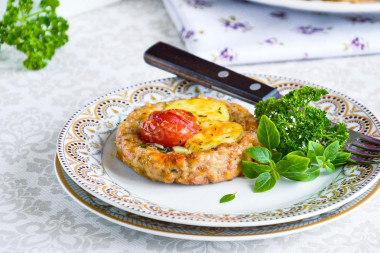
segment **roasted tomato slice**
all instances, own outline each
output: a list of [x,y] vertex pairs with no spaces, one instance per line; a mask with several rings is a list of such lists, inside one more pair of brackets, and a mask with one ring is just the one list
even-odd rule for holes
[[179,109],[168,109],[170,110],[156,111],[152,112],[147,120],[143,122],[140,126],[140,135],[142,140],[147,143],[156,143],[165,146],[165,147],[182,146],[199,130],[199,126],[197,118],[194,115],[187,111]]

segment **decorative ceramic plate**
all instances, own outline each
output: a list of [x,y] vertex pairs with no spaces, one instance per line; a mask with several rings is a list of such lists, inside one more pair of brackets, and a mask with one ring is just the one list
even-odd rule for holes
[[342,2],[332,1],[312,0],[308,1],[304,0],[251,0],[249,1],[281,7],[299,10],[311,11],[316,12],[321,12],[344,13],[373,13],[380,12],[380,2],[376,1],[373,3],[356,3]]
[[348,203],[335,210],[306,219],[292,222],[265,226],[243,227],[233,227],[229,228],[221,227],[205,227],[184,225],[159,221],[134,214],[115,207],[97,198],[80,188],[63,170],[56,156],[55,165],[56,173],[59,181],[68,194],[82,206],[92,212],[110,221],[129,228],[148,233],[163,236],[184,239],[210,241],[228,241],[261,239],[282,236],[303,231],[324,224],[342,217],[367,201],[380,189],[380,182],[369,190]]
[[[149,180],[137,175],[133,170],[116,158],[115,131],[118,125],[135,107],[148,103],[194,97],[200,94],[238,103],[253,112],[254,106],[206,88],[178,78],[172,78],[142,83],[115,91],[96,99],[74,114],[65,125],[58,138],[58,157],[66,173],[81,187],[86,191],[109,204],[126,211],[150,218],[165,221],[190,225],[228,227],[258,226],[283,223],[303,219],[333,210],[347,203],[366,191],[377,182],[380,176],[379,165],[349,165],[338,168],[333,174],[323,173],[316,180],[309,182],[295,182],[280,178],[274,189],[264,193],[253,193],[252,188],[254,181],[241,177],[236,178],[232,181],[200,186],[173,184],[166,184]],[[342,120],[351,128],[375,137],[379,137],[380,122],[360,103],[329,89],[330,94],[324,97],[314,105],[327,111],[331,121]],[[313,85],[307,82],[272,76],[257,75],[253,77],[278,88],[282,94],[305,85]],[[235,200],[221,205],[218,201],[223,195],[237,191]]]

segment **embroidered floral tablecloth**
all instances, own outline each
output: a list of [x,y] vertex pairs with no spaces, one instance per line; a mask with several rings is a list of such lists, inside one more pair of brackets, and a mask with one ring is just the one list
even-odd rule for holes
[[354,13],[342,15],[296,11],[292,10],[258,4],[249,1],[239,0],[164,0],[165,5],[188,50],[201,57],[210,60],[226,65],[305,59],[380,53],[380,14],[369,14],[365,15]]
[[[184,240],[161,237],[135,231],[110,222],[89,212],[68,196],[60,186],[54,173],[53,163],[58,133],[71,115],[89,101],[111,91],[134,83],[171,76],[144,63],[142,56],[145,49],[160,40],[182,47],[178,34],[160,1],[152,0],[129,0],[70,18],[69,43],[57,51],[53,59],[45,69],[38,71],[26,71],[21,64],[25,56],[10,48],[4,46],[0,52],[0,252],[186,252],[226,252],[230,253],[245,252],[364,252],[368,253],[377,252],[380,247],[380,195],[377,195],[363,206],[334,222],[300,233],[272,239],[254,241],[210,242]],[[311,81],[342,92],[361,102],[379,117],[380,101],[380,56],[364,56],[320,60],[298,61],[234,67],[235,71],[286,76]]]

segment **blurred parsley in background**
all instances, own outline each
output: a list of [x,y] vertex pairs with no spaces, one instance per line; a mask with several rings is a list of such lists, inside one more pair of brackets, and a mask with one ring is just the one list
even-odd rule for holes
[[67,20],[58,16],[55,11],[59,4],[59,0],[40,0],[39,9],[33,12],[33,0],[8,0],[6,11],[0,23],[0,44],[7,44],[26,54],[27,58],[22,64],[28,69],[35,70],[43,68],[47,65],[47,60],[51,60],[55,53],[56,48],[63,46],[68,40],[68,36],[66,33],[69,27]]

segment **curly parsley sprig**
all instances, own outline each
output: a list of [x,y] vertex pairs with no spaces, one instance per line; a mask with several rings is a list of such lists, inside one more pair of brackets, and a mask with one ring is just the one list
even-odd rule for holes
[[327,90],[306,86],[305,87],[290,92],[280,99],[276,100],[272,97],[266,101],[261,101],[255,105],[255,115],[260,123],[261,116],[265,115],[274,122],[281,136],[281,142],[277,150],[283,153],[283,154],[299,150],[306,153],[309,140],[316,141],[327,145],[337,140],[342,146],[349,137],[347,128],[344,123],[340,123],[331,128],[331,121],[326,117],[326,112],[316,107],[309,106],[310,102],[319,100],[321,96],[328,94]]
[[40,10],[32,13],[33,5],[33,0],[8,0],[6,11],[0,24],[0,44],[7,44],[26,54],[27,58],[23,63],[26,68],[36,70],[43,68],[47,65],[47,60],[51,60],[55,53],[56,48],[63,46],[68,40],[68,36],[66,33],[69,27],[68,23],[64,18],[57,16],[55,11],[59,4],[59,0],[41,0],[39,5]]

